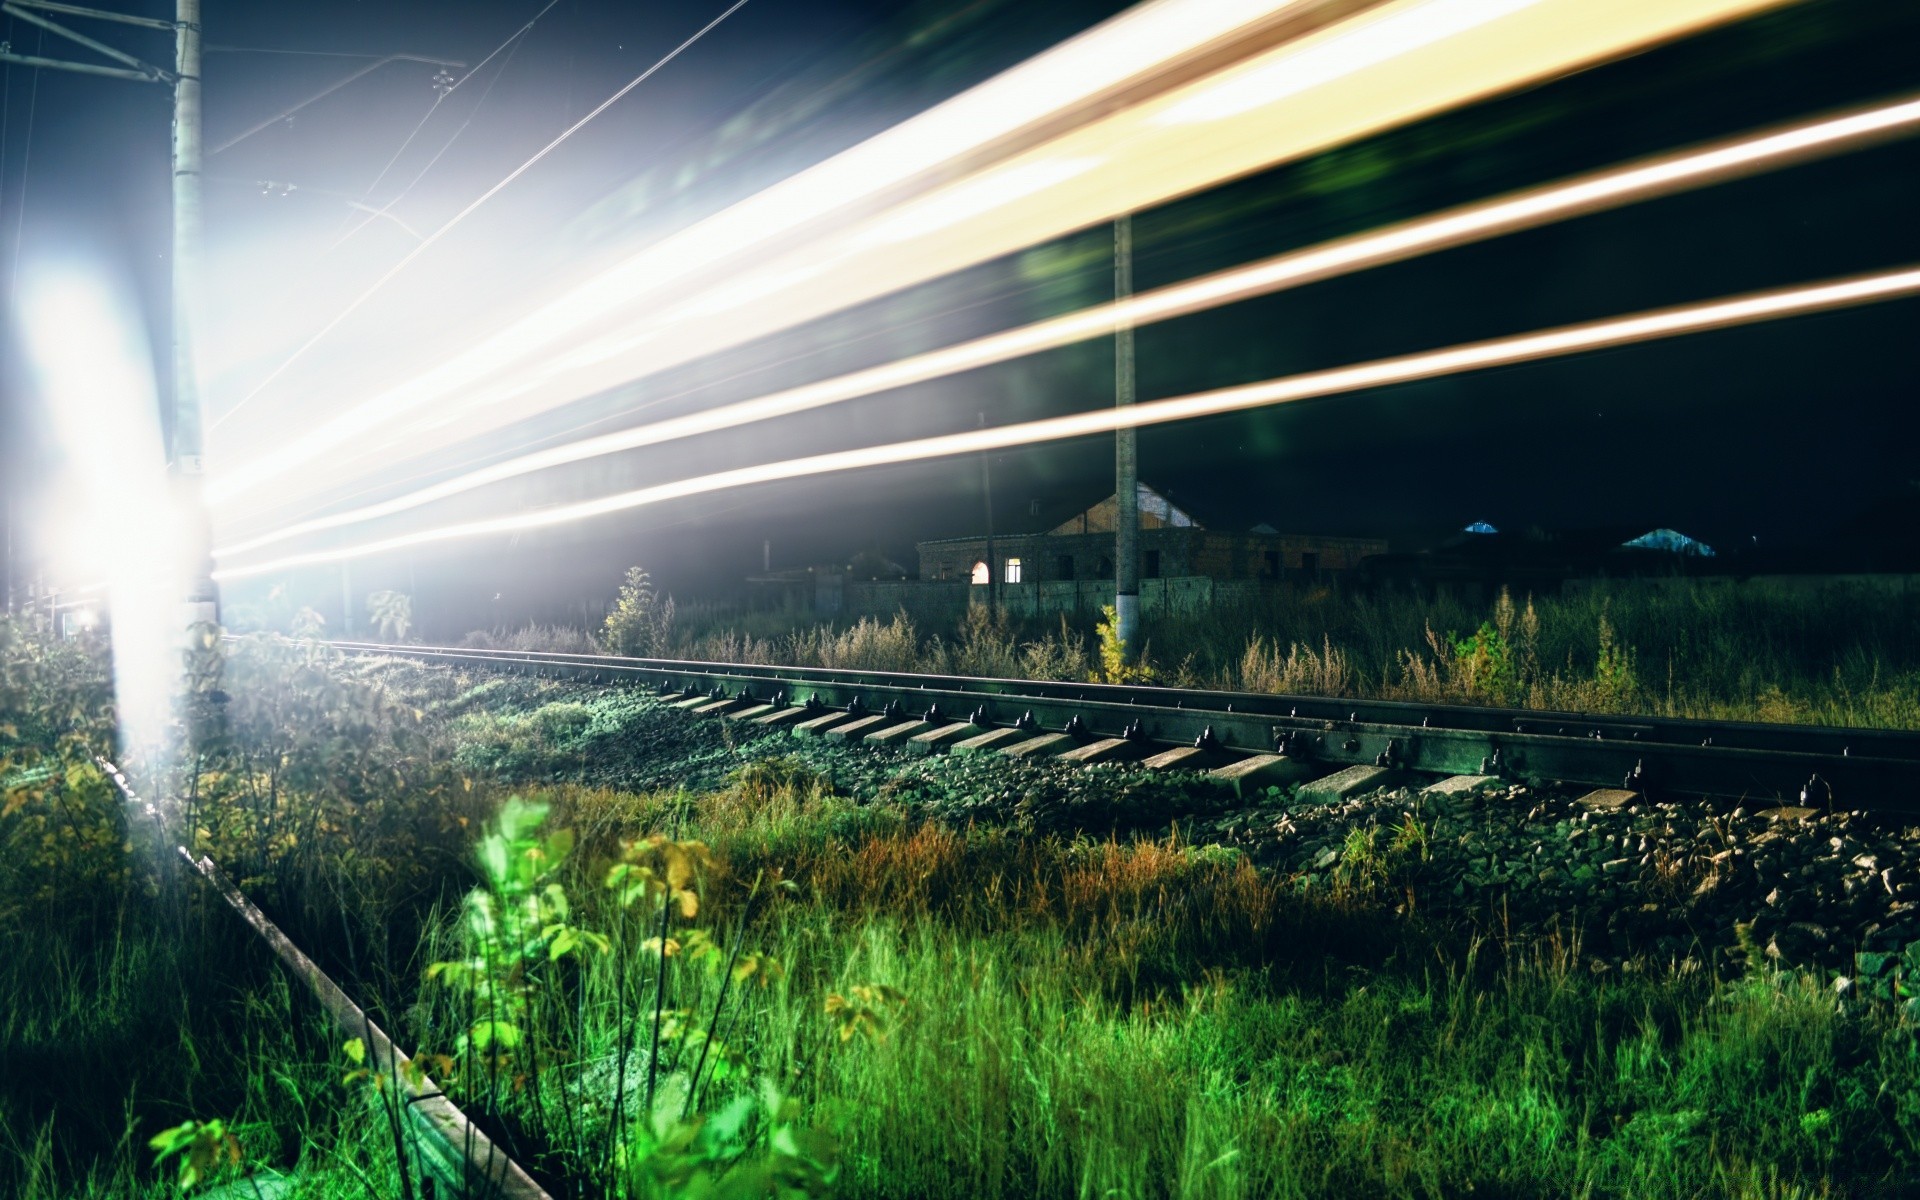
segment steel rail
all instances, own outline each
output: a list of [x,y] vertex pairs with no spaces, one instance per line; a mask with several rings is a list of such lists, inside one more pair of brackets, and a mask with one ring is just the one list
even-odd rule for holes
[[1372,764],[1436,774],[1501,774],[1515,779],[1686,794],[1808,800],[1862,808],[1920,810],[1920,732],[1613,715],[1144,686],[997,679],[544,652],[486,650],[339,641],[330,644],[349,654],[401,656],[427,662],[515,670],[600,683],[640,683],[665,693],[890,715],[903,721],[933,712],[936,721],[1018,726],[1033,732],[1069,731],[1084,739],[1125,736],[1150,745],[1197,745],[1237,754],[1281,754],[1308,764],[1332,767]]
[[[466,1117],[425,1072],[413,1069],[411,1059],[325,971],[315,963],[206,855],[197,856],[177,844],[173,852],[219,893],[228,906],[266,943],[289,971],[310,989],[342,1036],[362,1039],[369,1066],[396,1089],[386,1102],[400,1104],[406,1124],[417,1135],[412,1144],[415,1163],[450,1196],[473,1200],[553,1200],[532,1177]],[[110,760],[97,756],[94,761],[133,811],[159,831],[161,816],[153,803],[142,797],[122,770]]]

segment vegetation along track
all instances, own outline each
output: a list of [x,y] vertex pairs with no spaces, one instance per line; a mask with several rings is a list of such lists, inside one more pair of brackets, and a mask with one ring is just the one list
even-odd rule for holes
[[1456,779],[1459,790],[1510,782],[1566,784],[1648,796],[1718,796],[1815,807],[1920,814],[1920,732],[1613,716],[1104,684],[998,679],[339,641],[341,651],[646,687],[695,713],[928,752],[990,752],[1079,762],[1140,761],[1151,767],[1202,771],[1237,789],[1285,783],[1332,800],[1423,777]]

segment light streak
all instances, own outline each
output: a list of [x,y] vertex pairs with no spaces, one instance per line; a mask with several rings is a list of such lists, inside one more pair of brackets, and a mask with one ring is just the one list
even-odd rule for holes
[[[1114,67],[1100,58],[1101,35],[1121,27],[1138,34],[1133,11],[1077,39],[1071,59],[1053,51],[653,245],[452,358],[211,477],[207,497],[218,510],[266,486],[297,495],[308,478],[340,476],[342,451],[351,451],[352,468],[367,472],[425,447],[417,423],[464,405],[459,431],[468,437],[569,401],[1031,245],[1447,109],[1778,5],[1778,0],[1541,0],[1446,38],[1316,83],[1311,92],[1200,125],[1165,125],[1156,116],[1216,83],[1293,57],[1371,14],[1340,4],[1299,3],[1265,8],[1322,28],[1273,46],[1270,26],[1213,19],[1222,36],[1198,40],[1182,21],[1232,7],[1185,0],[1135,11],[1180,16],[1157,26],[1159,45],[1133,37]],[[906,204],[963,187],[982,173],[1047,160],[1096,160],[1098,165],[1017,201],[978,211],[905,242],[862,246],[863,236]],[[822,274],[726,311],[694,316],[672,307],[751,273],[777,274],[820,265]],[[1188,46],[1211,67],[1238,49],[1249,28],[1269,38],[1231,67],[1164,85],[1168,47]],[[544,360],[598,336],[613,341],[607,361],[556,381]],[[620,331],[639,327],[657,336],[635,355],[619,353]],[[1394,0],[1379,10],[1399,12],[1452,0]],[[390,445],[365,436],[385,425]]]
[[209,429],[216,429],[248,404],[395,277],[401,273],[441,238],[602,113],[676,58],[745,4],[748,0],[736,0],[732,5],[568,128],[421,241],[323,326],[243,397],[209,424]]
[[1532,6],[1539,0],[1436,0],[1427,4],[1391,12],[1374,19],[1362,18],[1355,28],[1315,42],[1297,54],[1216,84],[1158,114],[1157,123],[1176,125],[1220,120],[1295,96],[1350,73],[1382,63]]
[[818,475],[1011,448],[1234,413],[1316,398],[1860,305],[1920,294],[1920,266],[1611,318],[1119,408],[1107,408],[1030,422],[738,468],[536,511],[434,527],[349,546],[312,551],[215,571],[215,579],[234,579],[458,539],[550,527],[701,494]]
[[903,360],[701,412],[561,445],[489,465],[389,500],[286,526],[215,550],[216,558],[226,558],[308,534],[388,516],[506,479],[597,457],[794,414],[1107,335],[1120,323],[1141,326],[1570,218],[1723,182],[1920,132],[1920,96],[1898,100],[1653,157],[1293,252]]
[[[1055,114],[1286,11],[1315,8],[1309,0],[1161,0],[1130,11],[821,164],[749,198],[643,252],[520,320],[461,358],[382,394],[307,435],[302,455],[273,454],[209,481],[208,502],[216,504],[268,480],[293,462],[303,461],[454,387],[479,382],[508,364],[571,334],[584,310],[602,309],[662,291],[699,269],[791,234],[829,214],[944,167]],[[212,425],[216,428],[245,406],[445,232],[641,81],[637,78],[472,204],[375,282]],[[717,24],[741,5],[737,2],[711,24]]]

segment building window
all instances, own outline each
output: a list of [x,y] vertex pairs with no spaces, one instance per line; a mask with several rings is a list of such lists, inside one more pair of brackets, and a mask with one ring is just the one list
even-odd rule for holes
[[1005,583],[1014,584],[1022,582],[1022,560],[1017,557],[1009,557],[1004,560],[1004,567],[1003,578]]
[[1146,578],[1159,578],[1161,574],[1161,554],[1159,550],[1149,550],[1144,553],[1144,562],[1143,573]]
[[1319,554],[1315,552],[1302,552],[1300,565],[1303,572],[1310,574],[1316,573],[1319,568]]
[[1271,578],[1278,578],[1281,572],[1281,555],[1279,551],[1265,551],[1266,575]]
[[1061,580],[1073,580],[1075,576],[1075,563],[1072,555],[1064,554],[1058,556],[1056,567],[1056,577]]
[[949,564],[943,562],[937,566],[936,576],[937,580],[942,581],[948,580],[950,576],[950,568]]
[[975,585],[985,585],[991,582],[988,564],[983,560],[975,562],[971,571],[971,583]]

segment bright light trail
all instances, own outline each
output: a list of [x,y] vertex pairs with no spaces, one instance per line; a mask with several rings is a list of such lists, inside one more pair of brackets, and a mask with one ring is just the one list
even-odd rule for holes
[[[283,496],[421,453],[446,423],[466,437],[540,411],[1031,245],[1447,109],[1776,6],[1786,0],[1535,0],[1477,0],[1498,14],[1430,43],[1401,34],[1384,42],[1348,41],[1337,73],[1321,58],[1308,92],[1280,92],[1251,109],[1194,124],[1161,119],[1182,105],[1327,44],[1418,10],[1462,12],[1464,0],[1392,0],[1357,13],[1341,4],[1268,5],[1269,13],[1336,21],[1218,69],[1246,33],[1219,19],[1220,38],[1197,39],[1184,26],[1195,14],[1224,12],[1219,0],[1162,0],[1120,18],[652,246],[445,362],[217,474],[209,481],[208,500],[218,508],[271,485]],[[744,284],[751,274],[805,281],[782,288],[742,287],[743,301],[727,311],[698,310],[703,289]],[[993,175],[1007,182],[1004,202],[961,210],[949,203],[952,193]],[[1189,47],[1214,73],[1160,87],[1172,47]],[[929,215],[906,241],[878,241],[875,226],[932,213],[952,220],[938,227]],[[1045,170],[1060,181],[1020,196],[1017,184]],[[1129,34],[1115,51],[1126,71],[1101,58],[1116,30]],[[1151,12],[1159,42],[1138,36]],[[1271,23],[1256,29],[1271,44]]]
[[211,422],[209,429],[217,428],[241,410],[330,333],[450,231],[584,127],[674,59],[743,6],[748,0],[735,0],[728,8],[540,149],[425,238],[371,284],[256,385],[254,389]]
[[235,579],[456,539],[548,527],[711,492],[849,470],[892,465],[1110,433],[1116,430],[1224,415],[1308,399],[1541,360],[1660,339],[1920,295],[1920,266],[1605,319],[1119,408],[1107,408],[1031,422],[739,468],[532,512],[434,527],[349,546],[307,552],[215,571],[215,579]]
[[[410,408],[453,387],[479,382],[508,364],[572,334],[583,310],[602,309],[667,289],[688,275],[752,248],[794,235],[813,222],[936,172],[952,177],[966,159],[1109,92],[1135,85],[1185,57],[1209,51],[1274,21],[1277,15],[1299,16],[1334,6],[1308,0],[1159,0],[1130,11],[842,154],[776,185],[640,253],[518,322],[459,359],[374,399],[308,435],[315,452],[344,442],[391,417],[398,406]],[[213,424],[217,427],[248,403],[428,247],[431,238],[385,274]],[[462,212],[446,228],[463,218],[639,82],[635,80]],[[217,477],[208,488],[216,502],[278,472],[278,468]]]
[[1920,97],[1913,97],[1655,157],[1296,251],[1146,293],[885,365],[694,414],[557,446],[481,468],[392,499],[299,523],[219,548],[215,558],[234,556],[299,536],[383,517],[511,478],[587,459],[790,415],[1109,334],[1121,323],[1136,327],[1561,220],[1742,177],[1920,132]]

